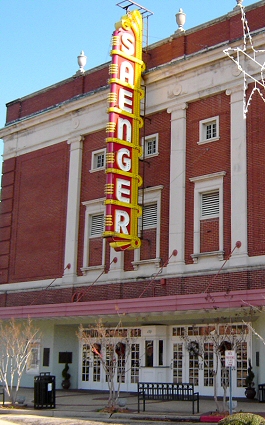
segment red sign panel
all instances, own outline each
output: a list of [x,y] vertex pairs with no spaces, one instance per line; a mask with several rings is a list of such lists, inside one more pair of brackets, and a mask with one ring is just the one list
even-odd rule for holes
[[141,214],[141,208],[138,204],[138,189],[142,182],[141,178],[138,173],[141,152],[139,132],[142,125],[142,120],[140,116],[140,101],[143,97],[143,91],[141,87],[141,75],[143,70],[142,53],[142,18],[139,11],[134,11],[123,17],[121,22],[117,24],[112,39],[112,62],[110,66],[110,92],[108,98],[109,106],[108,110],[109,116],[109,121],[106,129],[107,133],[106,180],[105,190],[106,198],[105,230],[103,236],[112,238],[110,244],[116,251],[139,248],[141,243],[138,234],[138,219]]

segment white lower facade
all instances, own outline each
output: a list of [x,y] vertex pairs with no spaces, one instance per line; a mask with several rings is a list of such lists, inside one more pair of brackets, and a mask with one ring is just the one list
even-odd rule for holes
[[[176,325],[172,323],[155,325],[142,323],[137,327],[137,318],[132,322],[127,322],[128,326],[121,328],[126,330],[127,337],[124,341],[126,356],[126,365],[123,358],[115,356],[118,365],[114,382],[118,382],[118,370],[121,382],[120,391],[137,392],[137,382],[193,383],[200,395],[214,397],[214,379],[216,374],[216,387],[218,396],[223,396],[224,392],[222,384],[224,379],[228,379],[227,384],[227,394],[230,394],[229,369],[225,367],[225,350],[235,349],[236,353],[235,364],[231,369],[233,397],[245,397],[245,379],[250,358],[255,376],[255,386],[257,391],[258,385],[265,382],[265,371],[264,367],[265,347],[261,340],[252,334],[243,321],[220,323],[217,319],[206,325],[203,319],[195,323],[181,324],[180,317]],[[70,355],[69,370],[71,377],[71,389],[98,390],[108,391],[107,377],[99,358],[93,352],[88,344],[81,340],[77,336],[80,323],[86,328],[91,327],[92,322],[83,317],[79,318],[35,319],[34,323],[40,330],[41,335],[34,345],[34,362],[22,377],[21,387],[34,387],[34,376],[47,372],[56,377],[56,390],[62,389],[62,371],[65,365],[62,359],[66,355]],[[252,327],[258,332],[261,337],[265,338],[264,316],[261,314],[252,321]],[[100,347],[103,356],[108,348],[103,340],[99,340]],[[115,352],[115,344],[108,340],[108,347],[112,345]]]
[[[247,373],[248,361],[251,356],[251,340],[249,332],[244,333],[245,325],[239,324],[231,325],[214,325],[210,327],[211,332],[216,327],[216,332],[213,338],[209,335],[205,336],[204,332],[208,325],[184,326],[148,326],[136,328],[126,328],[127,333],[131,331],[139,336],[130,338],[126,348],[129,357],[125,360],[117,357],[116,382],[121,379],[121,391],[137,391],[137,382],[158,382],[193,383],[196,391],[205,396],[212,396],[214,389],[214,377],[216,373],[217,395],[222,397],[224,390],[222,384],[223,380],[229,380],[229,368],[225,367],[225,349],[233,348],[231,343],[232,339],[236,349],[236,360],[235,365],[232,369],[232,391],[234,397],[244,397],[245,389],[245,378]],[[83,343],[79,342],[79,353],[78,388],[85,389],[108,390],[107,377],[98,355],[92,352],[91,347]],[[191,348],[194,344],[200,348],[200,354],[194,353]],[[103,356],[105,352],[104,342],[99,340]],[[231,336],[230,329],[237,334]]]

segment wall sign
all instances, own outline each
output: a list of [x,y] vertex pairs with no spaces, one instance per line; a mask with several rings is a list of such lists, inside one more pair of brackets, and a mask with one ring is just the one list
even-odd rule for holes
[[143,123],[140,113],[140,102],[144,95],[141,85],[141,75],[144,69],[144,64],[142,60],[142,17],[139,11],[135,10],[122,17],[121,21],[116,24],[112,39],[112,62],[109,69],[110,79],[110,92],[108,98],[109,107],[108,109],[109,119],[106,129],[107,134],[106,177],[105,193],[106,197],[105,230],[102,237],[111,237],[110,245],[117,251],[140,248],[141,243],[138,234],[138,219],[142,213],[141,208],[138,204],[138,189],[142,182],[139,172],[139,158],[142,154],[140,143],[140,129]]

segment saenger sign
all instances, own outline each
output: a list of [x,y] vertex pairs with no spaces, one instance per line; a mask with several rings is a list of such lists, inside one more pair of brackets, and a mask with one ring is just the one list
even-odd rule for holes
[[108,109],[109,119],[106,130],[107,134],[106,177],[105,193],[106,197],[105,229],[103,237],[111,237],[110,245],[117,251],[139,248],[141,244],[138,234],[138,219],[142,212],[138,202],[138,189],[142,182],[139,172],[139,159],[141,155],[140,136],[140,129],[143,124],[140,114],[140,102],[144,95],[141,85],[141,77],[144,67],[142,59],[142,17],[139,11],[135,10],[122,17],[121,22],[117,23],[112,38],[112,62],[109,69],[110,79],[110,92],[108,98],[109,107]]

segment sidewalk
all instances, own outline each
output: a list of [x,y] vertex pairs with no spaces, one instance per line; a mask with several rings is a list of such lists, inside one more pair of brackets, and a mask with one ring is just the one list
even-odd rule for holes
[[[18,397],[25,397],[24,407],[16,409],[0,408],[0,415],[14,414],[34,415],[47,417],[62,418],[96,419],[100,421],[108,420],[111,417],[112,422],[125,420],[129,421],[138,420],[176,421],[197,422],[201,421],[201,416],[205,417],[212,412],[216,412],[215,401],[211,398],[200,398],[200,410],[199,414],[192,414],[192,402],[188,401],[146,401],[146,411],[142,412],[142,403],[140,413],[138,413],[138,407],[137,394],[133,393],[121,393],[120,398],[125,399],[126,405],[126,409],[122,412],[112,414],[100,411],[106,406],[108,399],[108,393],[99,391],[61,390],[56,390],[56,405],[55,409],[34,409],[34,389],[22,388],[19,391]],[[247,400],[246,398],[237,400],[236,412],[247,412],[260,414],[265,417],[265,403],[261,403],[256,400]]]

